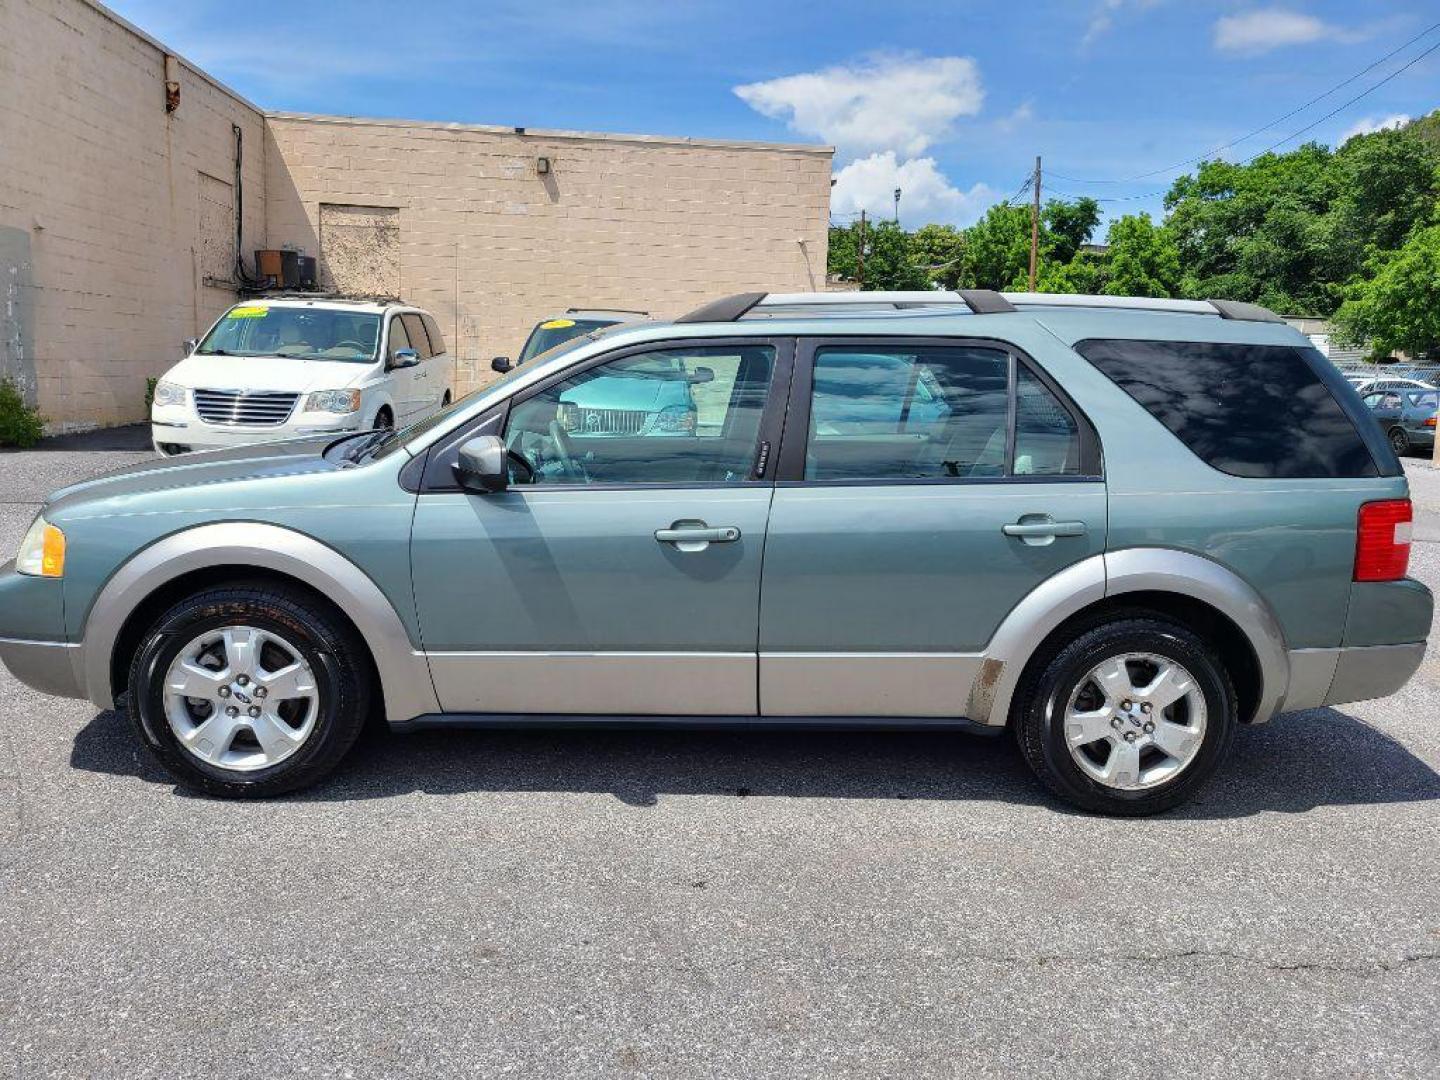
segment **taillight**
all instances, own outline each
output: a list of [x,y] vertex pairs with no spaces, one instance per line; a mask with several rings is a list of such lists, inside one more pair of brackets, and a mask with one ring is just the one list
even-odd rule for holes
[[1412,505],[1409,499],[1370,502],[1361,505],[1358,514],[1356,548],[1353,579],[1357,581],[1387,581],[1400,579],[1406,576],[1412,535]]

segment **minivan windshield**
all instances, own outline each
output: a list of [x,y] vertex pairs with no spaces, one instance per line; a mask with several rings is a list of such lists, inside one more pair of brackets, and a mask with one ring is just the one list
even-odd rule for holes
[[215,325],[196,349],[196,355],[289,357],[301,360],[321,360],[363,363],[373,362],[377,353],[381,316],[377,313],[307,307],[254,304],[241,304],[232,308]]
[[533,329],[519,355],[516,363],[523,364],[560,344],[600,328],[614,325],[617,320],[556,318],[539,324]]

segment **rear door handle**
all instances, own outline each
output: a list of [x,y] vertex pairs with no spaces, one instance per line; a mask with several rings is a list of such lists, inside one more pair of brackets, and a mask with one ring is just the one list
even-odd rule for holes
[[676,521],[669,527],[656,530],[654,535],[657,542],[673,544],[678,550],[688,552],[704,551],[710,543],[732,543],[741,539],[741,530],[735,526],[711,527],[700,521]]
[[1050,544],[1058,537],[1076,537],[1085,535],[1087,530],[1084,521],[1054,521],[1046,515],[1025,515],[1019,522],[1002,525],[1002,531],[1006,536],[1018,538],[1028,545],[1037,546]]

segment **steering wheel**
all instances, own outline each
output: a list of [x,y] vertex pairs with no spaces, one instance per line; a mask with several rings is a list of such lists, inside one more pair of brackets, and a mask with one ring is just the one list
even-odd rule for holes
[[351,347],[358,352],[364,352],[369,347],[361,342],[347,339],[333,343],[329,348],[332,349],[338,349],[344,347]]
[[578,454],[573,442],[558,420],[551,420],[548,428],[565,475],[569,479],[585,483],[589,481],[588,474],[578,458]]

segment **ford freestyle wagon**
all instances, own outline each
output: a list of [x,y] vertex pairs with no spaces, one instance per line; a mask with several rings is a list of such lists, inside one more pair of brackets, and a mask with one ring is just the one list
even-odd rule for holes
[[[183,785],[217,796],[265,796],[304,787],[337,767],[371,714],[398,728],[553,722],[1008,728],[1036,775],[1056,794],[1092,811],[1142,815],[1179,804],[1216,772],[1242,723],[1394,693],[1420,665],[1433,612],[1430,591],[1406,576],[1412,512],[1400,463],[1350,384],[1297,333],[1263,309],[1239,303],[973,293],[743,295],[720,300],[667,325],[650,322],[570,341],[413,427],[211,452],[139,466],[56,492],[0,577],[0,658],[31,687],[108,707],[124,702],[138,737]],[[591,434],[572,409],[587,383],[670,369],[693,373],[694,422],[679,431],[651,424]]]

